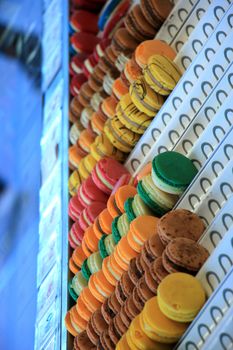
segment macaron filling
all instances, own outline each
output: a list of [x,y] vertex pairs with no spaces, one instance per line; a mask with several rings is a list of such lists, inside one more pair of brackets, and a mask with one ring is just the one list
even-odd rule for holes
[[170,94],[171,92],[171,90],[167,88],[158,81],[153,75],[150,70],[149,65],[148,65],[144,68],[143,72],[149,75],[149,77],[153,83],[159,87],[159,88],[164,90]]
[[103,259],[109,255],[107,251],[105,245],[105,241],[104,243],[106,236],[107,238],[107,235],[103,235],[99,241],[98,244],[99,251],[101,256]]
[[103,177],[99,168],[99,166],[100,165],[96,164],[96,168],[95,169],[98,177],[101,181],[108,189],[112,190],[113,188],[113,186]]

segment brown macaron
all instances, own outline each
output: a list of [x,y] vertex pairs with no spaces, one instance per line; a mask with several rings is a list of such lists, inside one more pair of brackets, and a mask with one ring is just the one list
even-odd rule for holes
[[160,27],[169,14],[172,9],[173,5],[172,4],[169,0],[141,0],[141,9],[143,13],[145,18],[147,18],[148,22],[156,29],[160,28]]
[[121,337],[121,336],[117,331],[115,328],[115,326],[113,320],[111,320],[111,321],[108,328],[108,333],[113,344],[116,346],[116,345],[120,339]]
[[89,85],[93,91],[94,90],[96,92],[100,92],[102,89],[102,82],[99,81],[93,73],[89,78],[88,81]]
[[122,54],[127,55],[132,54],[132,53],[136,48],[139,42],[133,37],[128,33],[127,29],[123,28],[119,28],[114,34],[113,38],[112,39],[112,47],[113,51],[117,57],[120,53],[124,53]]
[[121,285],[120,281],[118,281],[116,286],[115,289],[115,294],[117,299],[121,306],[123,305],[126,299],[126,297],[122,289],[122,285]]
[[128,273],[129,277],[134,285],[136,285],[136,284],[141,277],[142,275],[141,271],[139,271],[136,265],[136,258],[132,258],[134,259],[131,259],[129,266]]
[[80,94],[87,100],[90,101],[91,98],[95,92],[90,86],[88,82],[87,82],[83,84],[80,90]]
[[105,331],[101,333],[99,340],[98,347],[98,349],[109,350],[115,350],[115,346],[111,339],[109,335],[108,330],[105,330]]
[[126,301],[124,306],[126,311],[129,316],[129,317],[131,320],[131,321],[140,313],[140,309],[137,308],[134,302],[133,297],[132,295],[128,297]]
[[112,313],[117,314],[120,310],[121,306],[117,299],[116,295],[115,294],[115,290],[110,296],[108,299],[108,302],[109,308],[114,312]]
[[86,331],[87,335],[92,343],[95,345],[97,345],[99,338],[99,336],[95,331],[90,320],[89,320],[86,327]]
[[142,311],[143,307],[144,307],[144,303],[140,297],[139,295],[137,286],[136,285],[133,291],[132,298],[133,296],[133,301],[135,305],[138,310]]
[[124,307],[125,306],[122,306],[120,311],[119,314],[121,319],[123,323],[127,328],[128,329],[130,325],[131,321],[128,314],[127,313]]
[[[156,281],[153,277],[153,275],[151,271],[151,267],[145,271],[145,280],[148,286],[148,287],[155,296],[157,293],[158,284],[157,279]],[[152,262],[151,264],[153,264]]]
[[78,350],[92,350],[96,349],[96,347],[90,340],[88,336],[86,331],[84,331],[79,334],[79,335],[75,337],[74,342],[74,347]]
[[186,238],[176,238],[169,243],[166,248],[162,256],[162,260],[164,268],[170,273],[179,272],[184,272],[189,273],[195,275],[199,270],[208,258],[209,257],[209,253],[206,248],[202,247],[201,245],[190,239]]
[[104,319],[107,324],[109,324],[111,320],[115,315],[115,314],[111,309],[108,304],[108,300],[107,298],[101,306],[101,312]]
[[131,280],[129,276],[129,275],[127,270],[126,273],[125,271],[121,277],[119,282],[120,282],[123,293],[124,293],[125,297],[127,297],[132,294],[133,288],[134,288],[134,284]]
[[143,258],[143,260],[147,266],[149,266],[151,262],[155,260],[157,257],[161,256],[165,247],[164,246],[162,243],[158,234],[154,234],[156,235],[151,236],[145,243],[142,249],[141,254]]
[[150,271],[150,272],[155,282],[159,285],[162,280],[169,274],[166,269],[165,269],[163,265],[163,261],[162,257],[158,257],[152,264],[151,262]]
[[92,315],[89,322],[91,322],[93,328],[96,333],[100,336],[101,333],[106,329],[107,325],[107,324],[103,317],[102,313],[100,309],[97,309]]
[[113,321],[115,329],[120,336],[124,336],[123,335],[127,330],[127,328],[123,322],[119,314],[118,314],[114,317]]
[[158,223],[158,233],[160,238],[164,245],[166,245],[172,240],[176,238],[181,237],[191,239],[197,242],[205,230],[205,226],[202,220],[195,214],[188,210],[184,209],[177,209],[172,211],[171,211],[161,217]]
[[151,291],[146,282],[145,276],[143,276],[138,282],[136,287],[134,288],[137,288],[137,291],[140,298],[144,303],[148,300],[152,298],[155,294]]
[[73,97],[70,103],[70,110],[74,116],[78,118],[79,120],[82,110],[83,110],[83,106],[79,101],[77,96]]
[[129,33],[140,42],[145,40],[152,39],[154,38],[156,33],[156,29],[149,23],[143,13],[139,4],[137,4],[129,11],[124,21],[125,26]]

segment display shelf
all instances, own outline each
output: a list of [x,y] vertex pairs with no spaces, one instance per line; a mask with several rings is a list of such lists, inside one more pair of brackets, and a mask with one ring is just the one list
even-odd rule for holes
[[[217,27],[198,55],[194,59],[165,103],[152,122],[147,130],[141,138],[136,146],[129,156],[125,164],[128,169],[132,174],[136,174],[158,151],[159,144],[166,145],[166,149],[171,149],[178,140],[200,109],[219,80],[224,74],[231,62],[231,58],[233,51],[231,45],[232,37],[232,33],[229,29],[222,33],[221,42],[215,40],[219,32]],[[207,52],[217,50],[210,62]],[[230,12],[227,18],[228,28],[231,26],[230,18],[231,14]],[[171,140],[169,136],[173,132],[174,139]],[[217,46],[212,45],[217,42]],[[179,56],[178,52],[177,61]]]

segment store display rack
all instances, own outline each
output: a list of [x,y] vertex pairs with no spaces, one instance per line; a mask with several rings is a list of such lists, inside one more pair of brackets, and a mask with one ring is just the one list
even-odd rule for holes
[[[178,202],[176,207],[189,209],[200,215],[208,227],[199,242],[209,250],[211,255],[196,277],[201,281],[209,298],[204,307],[177,345],[178,350],[210,349],[210,344],[216,344],[214,349],[233,349],[232,329],[233,321],[232,313],[233,309],[233,225],[232,209],[233,205],[233,148],[232,144],[233,134],[233,110],[231,105],[233,81],[233,2],[229,0],[180,0],[175,2],[173,10],[156,36],[173,47],[177,53],[176,61],[183,73],[182,78],[130,155],[125,164],[132,175],[136,175],[139,170],[157,154],[166,150],[175,150],[188,156],[200,170],[197,176]],[[54,81],[49,85],[51,90],[50,98],[45,96],[45,125],[49,125],[50,145],[46,141],[46,134],[42,141],[42,155],[49,151],[53,156],[54,164],[45,164],[42,157],[42,170],[50,167],[51,173],[48,177],[46,172],[42,171],[46,180],[41,188],[41,217],[40,234],[42,243],[49,233],[62,238],[57,248],[54,239],[44,249],[56,250],[61,253],[52,253],[49,261],[50,271],[44,270],[46,253],[40,252],[38,264],[42,270],[38,271],[38,300],[46,296],[47,302],[43,303],[37,325],[37,338],[42,340],[43,346],[34,349],[72,349],[72,339],[65,330],[64,319],[69,303],[68,290],[68,227],[67,206],[68,196],[67,189],[68,167],[68,56],[68,4],[65,0],[61,5],[62,50],[62,63]],[[59,145],[59,157],[57,157],[57,145]]]

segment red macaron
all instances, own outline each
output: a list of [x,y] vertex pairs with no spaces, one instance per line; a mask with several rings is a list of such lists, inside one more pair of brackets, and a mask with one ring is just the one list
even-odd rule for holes
[[106,204],[101,202],[93,202],[87,207],[83,210],[81,214],[79,219],[80,227],[85,231],[89,226],[93,224],[95,219],[101,212],[103,210],[106,208]]
[[78,219],[81,213],[84,208],[80,201],[79,202],[78,195],[76,195],[70,199],[68,209],[68,213],[71,219],[75,221]]
[[82,32],[80,32],[72,35],[70,41],[71,39],[71,43],[72,47],[75,51],[75,52],[80,53],[91,54],[93,51],[96,45],[100,42],[100,38],[96,37],[94,34]]
[[87,77],[83,74],[77,74],[73,76],[70,83],[70,91],[73,96],[77,96],[79,93],[81,86],[87,81]]
[[84,10],[78,10],[74,12],[73,12],[70,19],[70,24],[73,30],[77,32],[85,32],[95,34],[99,33],[98,32],[98,15],[89,12]]
[[79,201],[83,207],[87,207],[88,206],[92,203],[98,201],[96,202],[100,202],[107,203],[108,197],[107,195],[96,186],[91,176],[89,176],[85,181],[84,180],[78,190],[78,195]]
[[70,244],[74,249],[81,244],[84,235],[84,231],[81,227],[78,221],[76,221],[72,226],[69,233],[69,240]]

